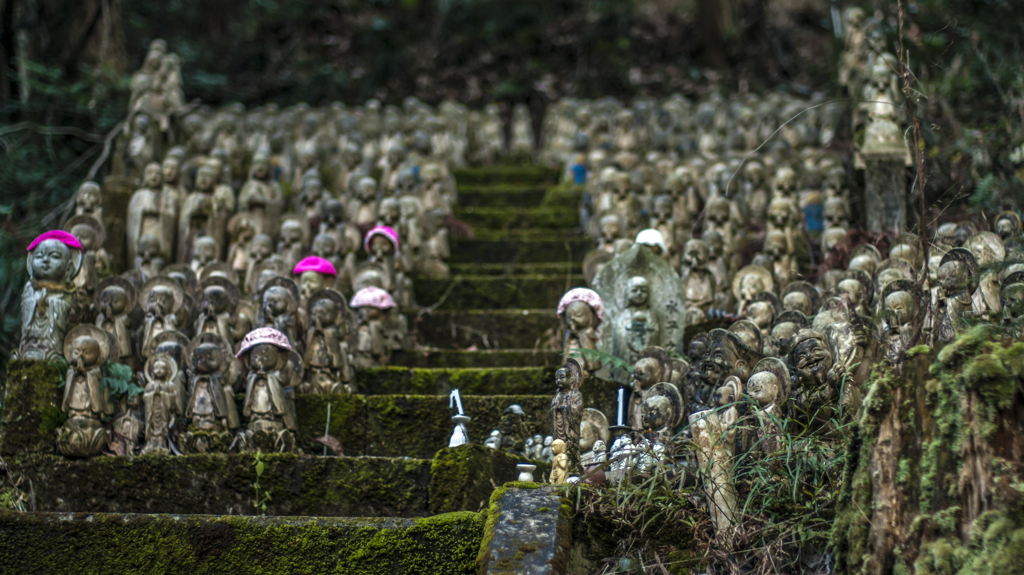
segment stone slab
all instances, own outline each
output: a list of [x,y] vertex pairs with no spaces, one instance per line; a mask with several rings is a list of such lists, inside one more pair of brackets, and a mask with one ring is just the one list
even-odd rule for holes
[[554,487],[540,487],[526,488],[513,487],[493,493],[487,526],[478,561],[479,573],[485,575],[560,575],[567,572],[568,551],[571,541],[571,529],[569,513],[562,506],[561,498]]

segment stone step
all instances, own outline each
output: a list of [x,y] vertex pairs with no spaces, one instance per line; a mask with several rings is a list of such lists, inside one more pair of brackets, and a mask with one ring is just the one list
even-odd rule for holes
[[397,395],[402,394],[425,395],[448,395],[453,388],[459,388],[461,395],[544,395],[550,391],[555,367],[434,368],[411,368],[400,366],[389,366],[355,371],[358,393],[366,395]]
[[468,350],[440,349],[431,347],[392,353],[391,365],[411,367],[432,367],[455,368],[482,367],[558,367],[562,362],[562,355],[560,351],[555,351],[528,349],[502,349]]
[[579,235],[536,234],[494,233],[488,231],[484,233],[475,232],[476,239],[455,238],[451,239],[451,257],[449,261],[453,263],[467,263],[480,262],[497,263],[568,262],[582,262],[586,253],[594,247],[594,241]]
[[555,308],[563,294],[570,288],[585,285],[585,279],[579,275],[481,275],[477,276],[459,276],[443,279],[432,279],[422,278],[414,282],[416,301],[423,305],[433,305],[445,297],[440,309],[503,309],[513,308],[522,309]]
[[[571,262],[565,261],[563,262],[507,262],[503,263],[475,262],[449,263],[449,267],[452,275],[531,275],[535,274],[548,275],[553,275],[570,273],[576,275],[582,275],[582,263],[577,261]],[[414,283],[419,280],[414,276]]]
[[456,218],[472,226],[497,230],[518,228],[529,229],[556,229],[573,230],[579,226],[579,211],[575,206],[561,206],[529,207],[506,207],[472,206],[460,207],[455,210]]
[[542,166],[488,166],[484,167],[453,170],[453,176],[459,184],[479,185],[496,184],[529,184],[534,185],[538,184],[551,185],[556,184],[561,176],[561,169]]
[[219,517],[215,516],[30,513],[0,512],[0,544],[5,550],[5,572],[62,574],[83,573],[159,573],[170,575],[205,573],[383,573],[398,575],[476,573],[475,563],[484,532],[485,516],[479,513],[460,512],[419,519],[291,517]]
[[546,194],[546,188],[542,186],[524,186],[502,185],[472,186],[459,184],[458,189],[458,204],[463,209],[474,207],[528,207],[540,205]]
[[434,347],[463,349],[472,346],[484,349],[503,348],[562,347],[557,338],[558,321],[554,309],[505,309],[501,310],[487,309],[475,309],[456,311],[445,311],[441,309],[421,316],[415,326],[418,342],[428,342]]

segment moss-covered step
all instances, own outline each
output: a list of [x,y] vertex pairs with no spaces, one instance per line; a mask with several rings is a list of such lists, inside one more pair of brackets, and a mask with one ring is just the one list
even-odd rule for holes
[[545,196],[541,202],[541,207],[548,208],[558,207],[568,209],[578,207],[585,191],[585,187],[569,184],[548,187]]
[[389,366],[356,371],[356,382],[359,392],[366,395],[392,395],[401,394],[446,395],[454,388],[458,388],[463,395],[520,395],[543,394],[549,392],[555,367],[485,368],[409,368],[398,366]]
[[275,573],[342,573],[348,575],[468,575],[476,573],[475,561],[483,535],[484,519],[481,513],[459,512],[418,519],[371,519],[308,517],[270,517],[25,513],[0,511],[0,548],[4,549],[4,571],[14,573],[120,575],[126,573],[198,574],[229,573],[236,575]]
[[456,218],[472,226],[490,229],[511,229],[522,228],[545,229],[566,229],[571,230],[577,228],[579,224],[579,211],[577,207],[567,206],[531,207],[515,207],[461,206],[455,210]]
[[19,360],[11,360],[7,367],[7,378],[3,383],[3,415],[0,421],[0,455],[33,452],[53,452],[57,430],[64,418],[59,406],[65,375],[62,367],[56,363]]
[[414,283],[415,297],[418,302],[437,302],[445,298],[439,309],[447,310],[486,309],[551,309],[555,308],[567,289],[587,285],[583,276],[561,275],[527,275],[505,276],[481,275],[477,276],[459,276],[443,279],[422,278]]
[[[469,511],[486,509],[494,489],[494,485],[504,483],[500,478],[511,477],[518,478],[517,464],[528,462],[523,458],[476,444],[470,444],[452,448],[444,448],[438,452],[432,462],[430,491],[431,497],[431,510],[434,514],[460,510]],[[533,477],[540,482],[550,474],[550,465],[539,461],[532,461],[536,466]]]
[[[499,263],[485,262],[468,262],[450,263],[449,267],[452,275],[548,275],[570,274],[577,275],[582,275],[582,262],[575,261],[549,262],[503,262]],[[414,275],[413,282],[417,281],[418,277]]]
[[[254,514],[256,460],[252,454],[210,454],[179,456],[153,455],[134,457],[95,457],[87,459],[67,459],[59,455],[35,455],[7,457],[8,473],[20,474],[25,485],[31,482],[36,509],[43,511],[82,512],[225,514]],[[318,457],[287,454],[265,454],[263,472],[259,477],[260,493],[268,496],[266,514],[368,517],[414,517],[427,515],[432,454],[426,458]]]
[[453,175],[458,185],[480,185],[504,183],[509,184],[555,184],[561,176],[561,169],[542,166],[487,166],[483,167],[453,170]]
[[524,186],[516,185],[497,185],[475,186],[459,184],[458,189],[458,203],[462,208],[477,207],[534,207],[540,205],[546,194],[545,186],[528,185]]
[[[479,367],[529,367],[542,366],[546,367],[557,366],[562,363],[562,352],[539,349],[503,349],[463,350],[427,348],[392,353],[391,365],[411,367],[433,367],[456,368]],[[421,344],[428,343],[421,340]]]
[[569,262],[577,263],[582,262],[586,253],[594,247],[594,242],[589,238],[577,235],[561,234],[548,234],[518,235],[511,232],[478,233],[476,239],[456,238],[451,239],[451,262],[456,263],[484,262],[491,263],[558,262],[565,264]]
[[559,488],[552,486],[541,487],[535,483],[514,482],[492,492],[483,539],[477,560],[478,572],[482,575],[498,575],[526,573],[533,575],[563,575],[568,572],[569,551],[572,533],[571,529],[572,509]]
[[480,348],[526,348],[549,344],[557,345],[561,343],[557,333],[559,325],[555,309],[476,309],[456,311],[445,311],[441,309],[424,315],[414,324],[418,342],[428,342],[432,347],[453,348],[466,348],[472,346]]

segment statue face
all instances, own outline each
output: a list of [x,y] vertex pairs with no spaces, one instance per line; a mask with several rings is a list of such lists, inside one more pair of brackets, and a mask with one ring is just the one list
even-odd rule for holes
[[658,395],[644,400],[641,409],[642,426],[646,429],[658,429],[668,425],[671,415],[671,404],[667,397]]
[[327,259],[336,254],[336,245],[333,237],[329,235],[323,234],[318,236],[314,240],[312,248],[312,253],[317,256]]
[[848,266],[848,269],[853,270],[864,270],[870,277],[874,277],[875,272],[877,265],[877,263],[874,258],[866,255],[859,255],[851,260]]
[[771,372],[765,371],[753,374],[748,380],[746,387],[747,392],[755,402],[763,408],[773,403],[776,403],[781,391],[781,386],[776,375]]
[[382,234],[375,234],[369,242],[370,252],[378,258],[390,256],[394,254],[394,245],[391,240]]
[[885,308],[893,313],[895,317],[895,323],[902,324],[908,323],[912,318],[914,314],[914,298],[910,293],[903,291],[899,291],[889,294],[884,303]]
[[325,287],[325,283],[323,275],[314,271],[306,271],[301,274],[300,279],[300,291],[303,298],[307,299],[315,292]]
[[740,295],[742,300],[750,300],[757,294],[765,290],[765,287],[761,277],[755,274],[748,274],[741,279],[740,286]]
[[804,385],[821,385],[825,383],[827,375],[833,364],[833,359],[823,340],[816,338],[801,341],[791,352],[791,361],[797,373],[798,377]]
[[197,239],[194,247],[195,257],[200,263],[205,264],[216,261],[217,244],[213,239],[207,236],[204,236]]
[[253,177],[260,179],[264,179],[268,176],[269,172],[269,166],[268,162],[264,159],[258,159],[253,161],[252,168],[252,173]]
[[76,199],[76,203],[78,207],[82,208],[86,211],[91,212],[100,207],[101,202],[100,191],[99,187],[94,184],[88,182],[80,187]]
[[166,158],[162,165],[162,181],[167,184],[172,184],[177,181],[179,173],[179,164],[177,160],[173,158]]
[[337,304],[332,299],[321,299],[314,304],[311,311],[312,320],[319,323],[324,326],[329,326],[334,325],[338,314]]
[[960,262],[954,261],[950,261],[940,266],[937,273],[937,281],[942,288],[948,291],[953,291],[958,289],[965,283]]
[[919,255],[918,250],[915,246],[908,244],[899,244],[892,247],[890,251],[890,258],[902,259],[911,263],[916,262]]
[[634,367],[632,382],[632,386],[635,393],[641,393],[646,389],[653,385],[662,381],[662,372],[660,363],[655,358],[644,358],[637,361]]
[[162,358],[154,360],[151,372],[154,378],[158,380],[165,380],[170,376],[171,370],[171,366],[169,360]]
[[119,315],[125,312],[128,302],[128,297],[125,291],[120,286],[109,286],[100,295],[99,300],[101,309],[109,310],[112,315]]
[[250,243],[250,253],[257,261],[261,261],[271,256],[274,252],[273,242],[271,238],[263,233],[254,237]]
[[777,258],[786,254],[787,250],[785,235],[781,233],[769,233],[766,238],[763,251]]
[[858,281],[854,279],[845,279],[838,284],[837,288],[837,292],[841,294],[845,294],[849,296],[851,302],[854,306],[858,306],[864,301],[865,291],[863,285]]
[[42,242],[34,248],[31,255],[32,271],[32,278],[41,281],[64,281],[69,271],[72,260],[70,249],[67,245],[57,240],[51,239]]
[[581,301],[574,301],[568,305],[565,311],[565,319],[569,331],[578,332],[595,325],[596,321],[596,316],[589,304]]
[[1015,231],[1015,226],[1013,221],[1005,217],[997,221],[995,232],[1004,240],[1010,237],[1012,237]]
[[290,220],[281,225],[281,239],[287,243],[294,244],[301,242],[302,234],[301,224],[293,220]]
[[601,219],[600,224],[601,235],[603,239],[608,240],[618,238],[622,236],[622,231],[618,218],[613,216],[607,216]]
[[212,188],[215,176],[210,169],[200,169],[197,174],[195,184],[197,189],[205,191],[209,190]]
[[567,369],[563,368],[559,368],[555,373],[555,382],[557,389],[564,391],[570,389],[569,373]]
[[797,291],[786,295],[783,300],[783,308],[786,310],[796,310],[801,312],[806,316],[811,316],[814,310],[811,310],[811,302],[805,293]]
[[221,349],[215,344],[209,343],[205,343],[200,345],[196,348],[193,362],[195,366],[196,371],[201,374],[211,374],[217,372],[222,366],[222,357]]
[[95,242],[95,234],[93,228],[84,224],[73,226],[71,232],[81,243],[85,251],[89,251],[93,249]]
[[776,352],[777,356],[782,357],[789,354],[790,348],[790,343],[793,336],[798,330],[798,325],[790,322],[785,322],[775,326],[772,330],[771,335],[772,344],[773,348]]
[[72,343],[72,352],[69,361],[72,365],[80,365],[86,368],[95,367],[101,357],[101,348],[99,342],[92,337],[87,335],[83,335],[76,338]]
[[147,312],[154,313],[161,316],[167,314],[173,309],[174,299],[174,295],[170,288],[162,286],[155,286],[149,293],[147,301]]
[[706,352],[707,348],[706,342],[700,339],[694,338],[689,344],[687,352],[688,357],[692,363],[698,361],[703,358]]
[[159,239],[150,234],[146,234],[139,238],[137,246],[137,255],[145,261],[149,261],[160,256],[160,248]]
[[274,316],[288,312],[291,295],[284,287],[279,286],[275,286],[268,289],[264,295],[264,304],[267,310]]
[[260,371],[270,371],[276,369],[280,360],[280,350],[275,346],[268,343],[255,345],[251,352],[251,361],[253,366]]
[[774,311],[770,304],[766,302],[755,302],[746,307],[746,317],[758,326],[762,330],[770,326],[774,319]]
[[369,178],[363,178],[358,185],[358,193],[360,198],[364,201],[370,201],[376,193],[376,182]]
[[1024,284],[1014,284],[1003,289],[1001,293],[1001,299],[1003,310],[1003,318],[1010,321],[1018,319],[1024,316]]
[[649,293],[649,285],[646,279],[642,277],[634,277],[629,282],[627,288],[627,302],[630,307],[640,307],[644,306],[648,303]]
[[220,286],[210,286],[202,293],[202,306],[205,311],[216,314],[224,313],[228,307],[229,299],[228,294],[224,288]]
[[694,268],[702,268],[706,267],[708,255],[705,243],[699,240],[689,240],[685,246],[683,257],[683,262],[687,267]]
[[655,199],[654,214],[658,221],[663,222],[671,220],[672,216],[672,203],[670,198],[666,197],[659,197]]
[[156,188],[162,185],[162,172],[161,165],[155,162],[147,165],[144,171],[144,185],[149,188]]

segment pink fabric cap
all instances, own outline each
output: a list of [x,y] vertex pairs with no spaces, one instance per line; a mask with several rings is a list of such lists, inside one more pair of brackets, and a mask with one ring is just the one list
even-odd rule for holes
[[365,307],[372,307],[383,310],[397,307],[391,295],[386,291],[373,285],[362,289],[357,292],[351,300],[350,307],[354,308]]
[[398,250],[400,242],[397,232],[390,227],[386,226],[376,226],[368,232],[364,240],[364,249],[368,254],[370,251],[370,241],[374,235],[383,235],[389,238],[394,245],[396,251]]
[[41,243],[47,240],[56,240],[67,245],[71,248],[85,251],[83,247],[78,239],[70,233],[62,230],[52,230],[43,233],[34,239],[28,247],[26,251],[31,251]]
[[588,304],[594,311],[599,321],[603,321],[604,317],[604,305],[602,300],[596,292],[587,288],[574,288],[564,294],[559,303],[557,309],[557,316],[561,318],[563,316],[568,305],[576,301],[581,301]]
[[264,327],[250,331],[242,340],[240,350],[235,356],[239,358],[255,346],[260,344],[267,343],[286,350],[293,350],[286,335],[274,328]]
[[315,256],[311,256],[303,259],[297,263],[292,274],[300,274],[307,271],[311,271],[335,277],[337,276],[337,272],[334,266],[327,260],[323,258]]

